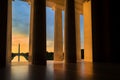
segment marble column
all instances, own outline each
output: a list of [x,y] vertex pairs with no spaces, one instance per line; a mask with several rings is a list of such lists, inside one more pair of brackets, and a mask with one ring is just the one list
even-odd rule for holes
[[35,1],[31,0],[30,5],[30,28],[29,41],[29,61],[31,64],[32,60],[32,41],[33,43],[32,39],[33,41],[32,35],[33,37],[33,22],[34,14],[33,16],[34,10],[34,2]]
[[32,64],[37,65],[46,65],[46,0],[34,0],[34,11],[33,15],[34,13],[33,26],[33,32],[32,36],[33,34],[32,39],[32,56],[33,54],[32,60]]
[[63,38],[62,25],[62,9],[61,9],[57,7],[55,9],[55,21],[54,34],[54,61],[62,61],[63,59]]
[[65,50],[65,63],[76,63],[76,58],[77,60],[76,55],[76,30],[75,26],[76,28],[75,21],[75,1],[73,0],[66,0],[65,5],[65,48],[64,46]]
[[10,0],[3,0],[1,1],[0,2],[0,13],[1,11],[0,16],[0,29],[1,27],[0,32],[0,67],[4,67],[10,65],[11,59],[11,42],[12,38],[11,40],[12,30],[12,21],[11,23],[12,19],[12,1]]
[[8,17],[7,24],[8,22],[7,27],[8,25],[7,32],[7,62],[9,66],[11,62],[11,58],[12,48],[12,0],[8,0]]
[[80,15],[76,10],[75,14],[75,18],[76,28],[76,52],[77,50],[76,55],[77,53],[76,57],[77,55],[77,62],[80,62],[81,60],[81,49],[80,36]]
[[85,1],[83,4],[83,9],[84,23],[84,61],[92,62],[92,30],[91,17],[91,1]]

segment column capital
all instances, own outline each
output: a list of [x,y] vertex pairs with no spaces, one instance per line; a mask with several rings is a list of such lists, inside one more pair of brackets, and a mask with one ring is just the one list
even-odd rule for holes
[[82,15],[81,11],[80,11],[77,9],[75,9],[75,13],[80,15],[81,13]]
[[57,9],[62,10],[65,10],[63,9],[65,8],[60,5],[55,4],[52,8],[52,10],[56,11],[55,10]]
[[[24,1],[28,3],[30,5],[34,3],[31,3],[35,0],[22,0],[20,1]],[[11,0],[14,1],[16,0]]]
[[91,0],[83,0],[83,2],[87,2]]
[[30,1],[28,1],[28,4],[31,5],[33,3]]

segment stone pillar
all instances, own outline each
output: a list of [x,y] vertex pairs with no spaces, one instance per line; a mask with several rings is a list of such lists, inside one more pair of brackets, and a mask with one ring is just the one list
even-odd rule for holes
[[10,0],[2,0],[0,3],[0,13],[1,11],[0,16],[0,29],[1,27],[0,32],[0,67],[4,67],[10,64],[11,60],[11,42],[12,38],[11,40],[12,28],[12,21],[11,23],[12,19],[12,9],[11,11],[12,7],[12,1]]
[[33,25],[33,29],[32,44],[32,53],[33,55],[32,60],[32,64],[39,65],[46,65],[46,0],[34,0],[34,11],[33,15],[34,13]]
[[92,62],[92,30],[91,17],[91,1],[85,1],[83,4],[83,9],[84,23],[84,61]]
[[9,66],[11,62],[11,56],[12,50],[11,52],[12,48],[12,0],[8,0],[8,17],[7,24],[8,22],[7,27],[8,25],[7,32],[7,62]]
[[62,61],[63,59],[63,38],[62,25],[62,9],[56,7],[55,10],[55,21],[54,34],[54,61]]
[[32,35],[33,37],[33,22],[34,14],[33,16],[34,8],[34,2],[35,1],[31,0],[30,5],[30,29],[29,42],[29,62],[32,62],[32,41],[33,43],[32,39],[33,41]]
[[76,54],[77,57],[77,62],[80,62],[81,60],[81,48],[80,44],[81,46],[80,39],[80,14],[78,12],[74,12],[76,13],[75,16],[76,29],[76,49],[77,53],[76,51],[77,55]]
[[76,30],[75,26],[76,28],[75,21],[75,1],[73,0],[66,0],[65,5],[66,6],[65,9],[65,48],[64,46],[65,50],[65,62],[68,63],[76,63]]

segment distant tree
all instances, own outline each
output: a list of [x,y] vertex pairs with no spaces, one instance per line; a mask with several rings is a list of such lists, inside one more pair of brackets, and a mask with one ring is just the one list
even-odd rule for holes
[[47,60],[53,60],[53,54],[55,53],[51,52],[48,52],[47,50],[46,55]]
[[11,58],[11,60],[13,60],[15,56],[19,55],[15,53],[12,53]]
[[[50,52],[46,51],[46,59],[49,60],[53,60],[54,56],[53,57],[54,53],[55,52]],[[22,53],[24,52],[20,53],[20,56],[23,56],[27,61],[29,58],[29,53],[28,52],[26,53]],[[15,56],[18,56],[18,53],[12,53],[11,60],[13,60]]]
[[19,55],[23,56],[27,61],[29,57],[29,53],[22,53]]
[[[20,56],[23,56],[27,61],[29,56],[29,55],[28,51],[27,53],[20,53]],[[18,56],[18,53],[12,53],[11,60],[13,60],[15,56]]]

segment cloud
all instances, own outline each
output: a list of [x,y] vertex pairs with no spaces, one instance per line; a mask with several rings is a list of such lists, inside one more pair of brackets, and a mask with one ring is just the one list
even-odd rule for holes
[[54,48],[54,41],[48,40],[47,41],[47,51],[49,51],[53,52]]
[[27,24],[22,24],[18,23],[17,25],[17,22],[13,24],[14,27],[12,29],[12,33],[14,34],[18,34],[29,35],[29,24],[25,23]]
[[12,28],[13,34],[16,33],[14,34],[19,33],[21,33],[25,35],[28,35],[29,33],[30,19],[30,5],[29,7],[28,3],[20,1],[13,1],[12,6]]
[[28,52],[29,50],[29,37],[25,36],[27,35],[16,34],[12,36],[12,52],[18,52],[18,46],[19,42],[21,46],[21,51],[24,52]]

